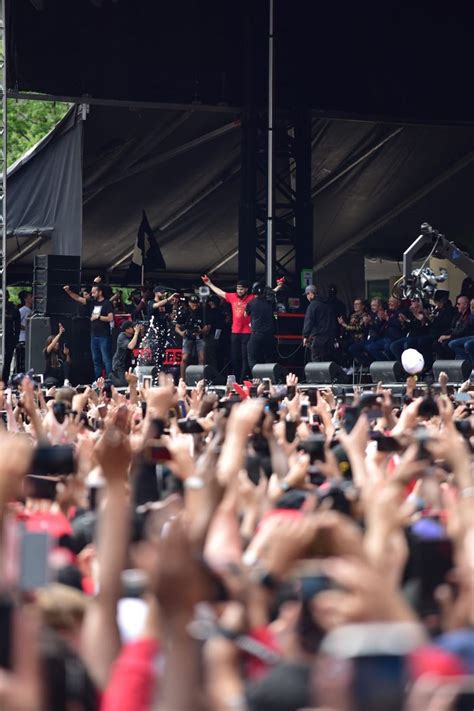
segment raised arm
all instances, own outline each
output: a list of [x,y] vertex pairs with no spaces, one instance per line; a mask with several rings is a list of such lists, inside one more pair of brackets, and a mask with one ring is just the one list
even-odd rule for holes
[[134,334],[127,347],[129,350],[133,350],[136,347],[140,332],[141,328],[140,325],[135,325],[134,330]]
[[226,292],[215,285],[214,285],[210,279],[207,275],[203,275],[201,278],[205,285],[209,287],[216,295],[223,299],[226,299]]
[[120,649],[120,639],[117,621],[117,606],[121,591],[121,573],[126,563],[129,529],[128,523],[130,516],[128,496],[126,488],[128,470],[131,458],[129,440],[116,426],[110,425],[95,448],[95,454],[106,482],[105,499],[99,513],[97,527],[98,593],[88,606],[82,630],[82,647],[84,660],[92,678],[99,689],[106,688],[112,666]]
[[178,294],[174,293],[169,296],[168,297],[157,302],[153,302],[153,306],[152,307],[153,309],[157,309],[168,304],[176,295]]
[[87,303],[87,299],[77,294],[71,290],[69,285],[65,285],[63,288],[67,295],[75,301],[84,305]]
[[59,330],[58,334],[54,337],[50,344],[46,347],[46,351],[48,355],[53,351],[59,340],[61,336],[64,332],[65,330],[62,324],[59,324]]

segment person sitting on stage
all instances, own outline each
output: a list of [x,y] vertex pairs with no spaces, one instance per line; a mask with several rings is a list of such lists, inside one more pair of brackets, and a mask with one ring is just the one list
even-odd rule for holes
[[[457,312],[453,318],[449,332],[441,335],[433,345],[434,351],[440,359],[452,359],[453,353],[460,358],[464,356],[463,350],[464,344],[467,339],[474,335],[474,328],[471,321],[470,314],[469,301],[468,297],[460,295],[456,301],[456,306]],[[461,350],[458,349],[462,346]]]
[[354,310],[349,319],[348,324],[343,316],[338,316],[338,322],[346,334],[345,345],[349,345],[354,342],[362,340],[366,331],[363,318],[365,313],[364,301],[360,298],[354,300],[353,305]]
[[197,357],[198,365],[205,365],[205,337],[209,331],[210,327],[204,323],[204,317],[200,302],[199,297],[195,295],[190,295],[188,302],[189,308],[180,320],[175,327],[177,333],[183,338],[182,351],[182,360],[180,366],[180,370],[181,378],[184,379],[186,368],[192,356]]
[[372,361],[388,360],[390,356],[390,348],[392,343],[402,338],[404,334],[404,328],[399,318],[400,314],[400,300],[394,296],[391,296],[388,301],[388,309],[381,309],[377,315],[382,323],[382,327],[378,338],[372,339],[367,344],[366,350]]
[[49,336],[46,341],[44,351],[46,363],[43,375],[44,382],[50,387],[54,385],[58,386],[62,386],[65,380],[69,378],[69,374],[71,361],[69,349],[65,344],[61,354],[60,344],[60,340],[65,331],[64,327],[60,322],[58,333],[54,336]]
[[125,321],[121,327],[121,332],[118,336],[116,350],[113,357],[112,364],[112,372],[110,378],[114,387],[125,387],[129,384],[126,379],[126,374],[131,366],[132,356],[132,351],[136,348],[141,332],[141,326],[137,324],[135,326],[132,321]]

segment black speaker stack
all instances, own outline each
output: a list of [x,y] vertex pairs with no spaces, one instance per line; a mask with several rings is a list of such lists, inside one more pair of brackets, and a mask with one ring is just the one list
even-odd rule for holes
[[[48,335],[57,333],[61,322],[65,329],[61,342],[69,347],[72,363],[70,380],[72,384],[89,383],[94,379],[90,349],[90,319],[83,315],[85,309],[66,294],[63,287],[68,284],[74,292],[78,293],[80,288],[80,256],[48,255],[36,255],[34,263],[33,286],[33,314],[30,327],[30,342],[27,348],[27,367],[34,367],[35,371],[42,372],[45,362],[44,352],[45,342]],[[50,324],[50,330],[46,334],[46,324]]]
[[64,285],[70,285],[73,291],[78,292],[80,284],[80,257],[56,255],[37,255],[34,262],[33,283],[33,312],[42,316],[63,315],[76,315],[78,311],[77,303],[68,296],[63,289]]

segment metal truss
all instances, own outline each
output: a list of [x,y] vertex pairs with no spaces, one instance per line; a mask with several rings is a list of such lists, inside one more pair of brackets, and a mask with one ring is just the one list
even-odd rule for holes
[[[299,283],[300,270],[313,268],[313,241],[312,230],[313,212],[311,196],[311,133],[312,123],[310,111],[295,111],[294,115],[275,116],[273,128],[274,137],[273,148],[273,253],[270,257],[276,273]],[[244,118],[242,124],[243,137],[242,146],[242,193],[240,215],[239,246],[239,272],[253,281],[256,269],[255,260],[261,264],[266,265],[268,218],[268,174],[267,117],[266,112],[257,112]]]

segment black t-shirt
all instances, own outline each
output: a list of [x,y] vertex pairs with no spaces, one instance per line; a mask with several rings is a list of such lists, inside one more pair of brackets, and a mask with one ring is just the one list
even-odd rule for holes
[[43,375],[45,381],[49,378],[54,378],[63,384],[65,378],[64,367],[63,361],[58,357],[58,354],[53,352],[48,354],[46,350],[44,350],[46,363],[45,368]]
[[121,332],[118,337],[116,350],[113,357],[112,366],[113,371],[128,371],[131,365],[132,352],[128,347],[132,337],[129,337],[125,332]]
[[225,328],[226,324],[225,319],[225,315],[219,307],[217,308],[206,308],[206,324],[209,325],[210,329],[208,336],[208,338],[215,340],[219,340],[221,336],[222,332]]
[[248,303],[246,307],[246,312],[251,318],[251,332],[258,334],[273,335],[275,323],[274,318],[274,305],[264,298],[258,297]]
[[[89,316],[92,317],[92,314],[97,314],[100,316],[105,316],[113,312],[113,308],[109,300],[105,299],[100,302],[92,298],[88,303],[89,309]],[[95,337],[110,337],[111,334],[110,323],[97,319],[91,322],[91,335]]]

